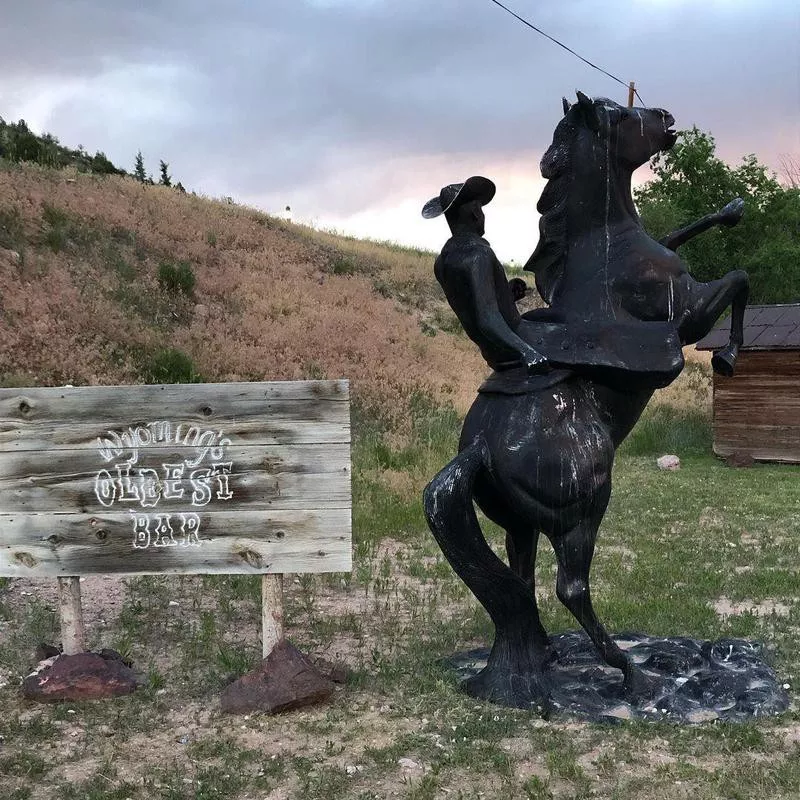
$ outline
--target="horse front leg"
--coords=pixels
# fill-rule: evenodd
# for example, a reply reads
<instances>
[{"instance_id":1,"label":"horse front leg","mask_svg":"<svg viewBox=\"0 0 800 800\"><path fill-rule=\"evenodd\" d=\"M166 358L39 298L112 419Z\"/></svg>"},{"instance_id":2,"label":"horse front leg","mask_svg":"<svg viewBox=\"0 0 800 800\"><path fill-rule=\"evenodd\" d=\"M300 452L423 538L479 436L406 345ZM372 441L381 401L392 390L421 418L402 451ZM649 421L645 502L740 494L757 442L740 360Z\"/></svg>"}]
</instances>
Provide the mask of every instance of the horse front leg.
<instances>
[{"instance_id":1,"label":"horse front leg","mask_svg":"<svg viewBox=\"0 0 800 800\"><path fill-rule=\"evenodd\" d=\"M592 603L590 592L589 575L599 524L602 517L601 513L585 520L562 536L552 536L551 541L558 561L557 596L582 626L606 663L622 671L626 693L632 702L649 697L656 691L658 683L641 671L613 640L597 616Z\"/></svg>"},{"instance_id":2,"label":"horse front leg","mask_svg":"<svg viewBox=\"0 0 800 800\"><path fill-rule=\"evenodd\" d=\"M727 273L723 278L706 283L697 283L688 274L683 311L678 330L682 344L694 344L709 333L718 319L727 307L731 305L731 323L729 343L713 354L712 367L715 372L726 377L733 375L740 346L743 344L744 313L749 297L749 275L740 269Z\"/></svg>"},{"instance_id":3,"label":"horse front leg","mask_svg":"<svg viewBox=\"0 0 800 800\"><path fill-rule=\"evenodd\" d=\"M671 233L659 240L660 244L673 251L688 241L715 226L731 227L737 224L743 215L744 207L744 201L740 198L736 198L717 212L710 214L687 226Z\"/></svg>"},{"instance_id":4,"label":"horse front leg","mask_svg":"<svg viewBox=\"0 0 800 800\"><path fill-rule=\"evenodd\" d=\"M731 312L731 326L729 344L712 355L712 367L715 372L726 377L733 376L740 346L743 344L744 313L749 297L749 277L745 271L738 271L739 279L739 287L732 299Z\"/></svg>"}]
</instances>

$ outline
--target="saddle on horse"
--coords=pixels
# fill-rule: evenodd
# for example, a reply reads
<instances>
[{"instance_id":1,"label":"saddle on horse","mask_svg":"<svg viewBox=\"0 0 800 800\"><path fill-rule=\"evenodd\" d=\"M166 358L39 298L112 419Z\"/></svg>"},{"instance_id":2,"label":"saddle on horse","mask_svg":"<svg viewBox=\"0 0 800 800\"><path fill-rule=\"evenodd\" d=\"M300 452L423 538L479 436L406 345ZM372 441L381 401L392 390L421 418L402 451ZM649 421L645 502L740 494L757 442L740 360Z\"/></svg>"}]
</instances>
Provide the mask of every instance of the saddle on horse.
<instances>
[{"instance_id":1,"label":"saddle on horse","mask_svg":"<svg viewBox=\"0 0 800 800\"><path fill-rule=\"evenodd\" d=\"M482 393L523 394L552 386L575 373L606 383L614 383L622 377L627 385L632 381L639 388L661 388L672 382L683 369L684 359L676 325L670 322L618 321L589 321L577 318L568 319L552 309L536 309L523 315L517 331L518 335L544 355L553 368L551 372L541 375L528 375L523 366L495 370L479 389Z\"/></svg>"}]
</instances>

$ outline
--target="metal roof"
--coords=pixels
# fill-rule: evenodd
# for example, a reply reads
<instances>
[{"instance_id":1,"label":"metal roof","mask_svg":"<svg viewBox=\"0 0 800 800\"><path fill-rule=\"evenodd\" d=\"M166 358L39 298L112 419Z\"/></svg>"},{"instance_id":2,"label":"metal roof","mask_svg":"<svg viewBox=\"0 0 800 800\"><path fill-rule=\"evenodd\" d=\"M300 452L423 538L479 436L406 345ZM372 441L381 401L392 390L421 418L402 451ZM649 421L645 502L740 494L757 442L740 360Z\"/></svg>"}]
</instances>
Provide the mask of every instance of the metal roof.
<instances>
[{"instance_id":1,"label":"metal roof","mask_svg":"<svg viewBox=\"0 0 800 800\"><path fill-rule=\"evenodd\" d=\"M744 340L743 349L763 350L778 349L800 349L800 304L787 304L783 305L751 305L746 308L744 322ZM729 341L730 327L730 315L718 324L709 334L698 342L696 346L698 350L711 350L724 346Z\"/></svg>"}]
</instances>

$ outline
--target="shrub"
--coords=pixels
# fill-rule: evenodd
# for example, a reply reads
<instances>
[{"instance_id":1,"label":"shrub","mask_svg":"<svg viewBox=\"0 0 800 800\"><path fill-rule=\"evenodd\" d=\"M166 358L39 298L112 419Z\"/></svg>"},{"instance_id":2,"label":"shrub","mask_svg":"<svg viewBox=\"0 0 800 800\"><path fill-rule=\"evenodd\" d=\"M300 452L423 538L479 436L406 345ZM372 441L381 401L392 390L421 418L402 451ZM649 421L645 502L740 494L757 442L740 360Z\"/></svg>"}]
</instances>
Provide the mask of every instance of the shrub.
<instances>
[{"instance_id":1,"label":"shrub","mask_svg":"<svg viewBox=\"0 0 800 800\"><path fill-rule=\"evenodd\" d=\"M43 203L42 210L42 220L44 224L43 239L44 243L56 253L63 251L71 244L78 245L89 245L96 234L78 218L73 216L67 211L47 203Z\"/></svg>"},{"instance_id":2,"label":"shrub","mask_svg":"<svg viewBox=\"0 0 800 800\"><path fill-rule=\"evenodd\" d=\"M327 270L332 274L341 275L353 275L356 271L356 265L351 259L344 257L340 257L331 261Z\"/></svg>"},{"instance_id":3,"label":"shrub","mask_svg":"<svg viewBox=\"0 0 800 800\"><path fill-rule=\"evenodd\" d=\"M710 415L705 409L682 409L669 405L655 405L646 409L641 418L620 448L620 453L637 456L658 456L668 453L680 455L698 455L711 453L712 444L712 429Z\"/></svg>"},{"instance_id":4,"label":"shrub","mask_svg":"<svg viewBox=\"0 0 800 800\"><path fill-rule=\"evenodd\" d=\"M142 376L146 384L166 383L179 384L203 382L203 378L196 368L191 358L180 350L169 348L165 348L155 352L149 360L142 366Z\"/></svg>"},{"instance_id":5,"label":"shrub","mask_svg":"<svg viewBox=\"0 0 800 800\"><path fill-rule=\"evenodd\" d=\"M187 261L181 261L176 264L169 262L160 262L158 273L158 281L162 289L171 293L178 294L182 294L188 297L192 295L196 282L196 278L191 266Z\"/></svg>"},{"instance_id":6,"label":"shrub","mask_svg":"<svg viewBox=\"0 0 800 800\"><path fill-rule=\"evenodd\" d=\"M0 209L0 247L8 249L12 249L16 250L23 241L23 226L19 208L15 206L8 209Z\"/></svg>"}]
</instances>

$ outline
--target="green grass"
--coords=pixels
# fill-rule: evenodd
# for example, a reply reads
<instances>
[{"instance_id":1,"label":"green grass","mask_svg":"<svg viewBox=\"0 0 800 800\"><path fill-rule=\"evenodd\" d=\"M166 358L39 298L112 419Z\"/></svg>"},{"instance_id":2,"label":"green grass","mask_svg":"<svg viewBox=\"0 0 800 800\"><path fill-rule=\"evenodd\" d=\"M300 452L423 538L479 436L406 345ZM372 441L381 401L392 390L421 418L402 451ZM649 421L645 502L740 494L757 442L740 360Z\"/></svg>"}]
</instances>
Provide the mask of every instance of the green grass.
<instances>
[{"instance_id":1,"label":"green grass","mask_svg":"<svg viewBox=\"0 0 800 800\"><path fill-rule=\"evenodd\" d=\"M700 455L711 452L712 436L710 413L704 409L679 409L669 405L656 405L646 409L640 420L620 448L620 454L634 456L676 454L682 457L686 455Z\"/></svg>"},{"instance_id":2,"label":"green grass","mask_svg":"<svg viewBox=\"0 0 800 800\"><path fill-rule=\"evenodd\" d=\"M29 707L20 701L15 684L0 690L5 709L1 722L0 780L8 796L21 799L57 791L68 800L199 800L279 796L315 800L326 798L619 798L716 800L720 798L795 799L800 791L800 749L786 734L800 723L800 713L743 724L683 726L634 722L610 726L544 721L526 712L483 704L459 693L454 678L438 663L441 657L488 641L493 631L487 616L453 574L429 533L419 506L418 488L455 452L460 422L453 410L413 397L405 420L388 419L361 407L354 408L354 575L286 576L286 611L289 636L304 652L348 660L353 675L328 705L281 717L225 717L218 712L218 695L226 680L249 669L259 660L259 581L257 576L144 577L127 579L121 614L93 633L102 644L120 644L145 676L145 687L131 697L100 703ZM797 570L800 547L799 467L762 464L743 471L729 468L701 448L702 432L684 439L679 472L659 472L654 457L670 448L638 445L620 453L614 472L614 491L595 554L591 580L598 613L612 631L635 629L658 635L747 636L767 642L779 675L794 689L800 679L800 607ZM38 639L56 636L54 616L42 603L29 602L21 613L8 584L0 587L0 609L13 626L0 628L0 667L23 675ZM577 627L554 596L554 560L547 541L540 543L537 577L543 621L552 632ZM790 610L784 615L742 614L721 619L711 605L723 595L735 601L779 601ZM687 417L653 412L665 437ZM73 763L85 764L84 777L65 788L60 776ZM501 532L487 524L491 544L503 554Z\"/></svg>"},{"instance_id":3,"label":"green grass","mask_svg":"<svg viewBox=\"0 0 800 800\"><path fill-rule=\"evenodd\" d=\"M185 261L174 263L170 261L162 261L158 268L157 278L162 290L176 296L191 297L195 288L196 278L194 271L189 263Z\"/></svg>"},{"instance_id":4,"label":"green grass","mask_svg":"<svg viewBox=\"0 0 800 800\"><path fill-rule=\"evenodd\" d=\"M0 248L17 250L23 246L25 242L24 235L24 229L20 209L16 206L0 207Z\"/></svg>"},{"instance_id":5,"label":"green grass","mask_svg":"<svg viewBox=\"0 0 800 800\"><path fill-rule=\"evenodd\" d=\"M160 383L173 384L200 383L204 380L189 355L175 348L162 348L148 355L141 365L140 369L144 382L150 384L156 384Z\"/></svg>"}]
</instances>

